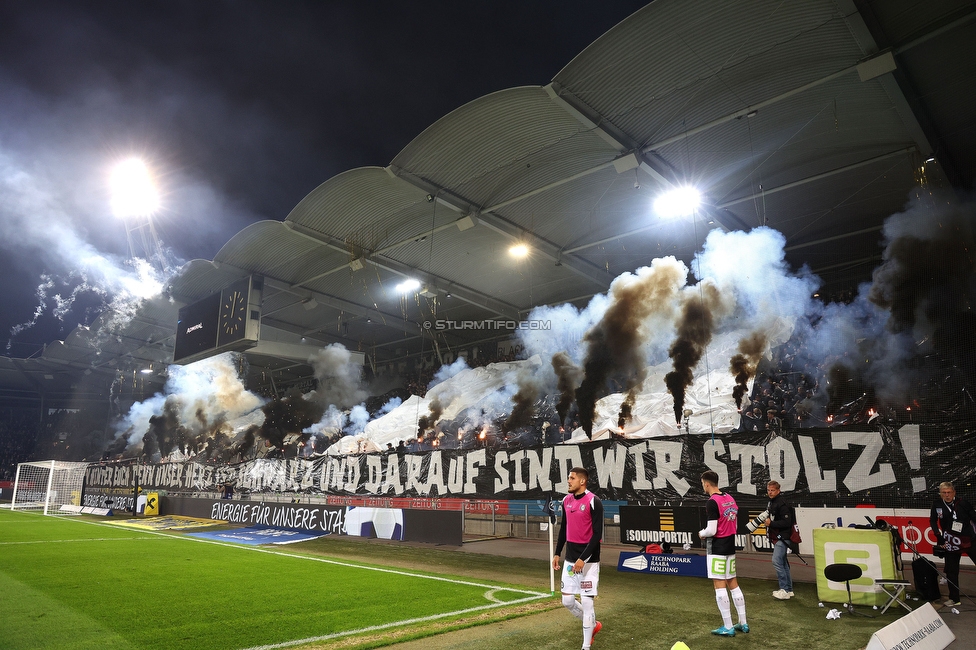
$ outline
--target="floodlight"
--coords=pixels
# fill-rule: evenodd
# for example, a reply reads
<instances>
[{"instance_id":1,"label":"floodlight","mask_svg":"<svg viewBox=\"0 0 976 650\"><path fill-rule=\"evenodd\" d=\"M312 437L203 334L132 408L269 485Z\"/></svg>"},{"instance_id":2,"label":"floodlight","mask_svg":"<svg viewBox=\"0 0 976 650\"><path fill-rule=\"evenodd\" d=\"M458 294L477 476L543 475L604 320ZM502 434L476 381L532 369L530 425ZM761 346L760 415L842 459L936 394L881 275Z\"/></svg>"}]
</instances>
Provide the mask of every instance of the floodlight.
<instances>
[{"instance_id":1,"label":"floodlight","mask_svg":"<svg viewBox=\"0 0 976 650\"><path fill-rule=\"evenodd\" d=\"M523 258L527 256L529 252L529 248L524 244L520 243L512 246L509 250L510 255L516 258Z\"/></svg>"},{"instance_id":2,"label":"floodlight","mask_svg":"<svg viewBox=\"0 0 976 650\"><path fill-rule=\"evenodd\" d=\"M663 218L671 218L691 215L699 205L701 199L700 194L696 188L689 186L681 186L673 189L658 197L654 203L654 212Z\"/></svg>"},{"instance_id":3,"label":"floodlight","mask_svg":"<svg viewBox=\"0 0 976 650\"><path fill-rule=\"evenodd\" d=\"M130 158L118 164L113 170L110 178L111 196L111 205L113 213L120 218L149 216L159 208L159 196L156 188L153 183L148 169L142 160L135 158Z\"/></svg>"},{"instance_id":4,"label":"floodlight","mask_svg":"<svg viewBox=\"0 0 976 650\"><path fill-rule=\"evenodd\" d=\"M396 286L397 293L406 294L413 292L421 288L421 284L417 279L408 278Z\"/></svg>"}]
</instances>

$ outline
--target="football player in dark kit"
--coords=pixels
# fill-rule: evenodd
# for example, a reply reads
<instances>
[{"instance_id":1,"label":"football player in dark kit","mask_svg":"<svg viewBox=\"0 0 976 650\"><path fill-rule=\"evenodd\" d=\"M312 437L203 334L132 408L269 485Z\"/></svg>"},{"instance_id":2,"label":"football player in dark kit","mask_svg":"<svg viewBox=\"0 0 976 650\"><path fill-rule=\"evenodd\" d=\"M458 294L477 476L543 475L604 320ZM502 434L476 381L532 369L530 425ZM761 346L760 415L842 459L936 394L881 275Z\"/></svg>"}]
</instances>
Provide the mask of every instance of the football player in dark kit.
<instances>
[{"instance_id":1,"label":"football player in dark kit","mask_svg":"<svg viewBox=\"0 0 976 650\"><path fill-rule=\"evenodd\" d=\"M588 470L576 466L569 472L568 483L569 494L562 500L563 516L552 565L555 570L560 570L560 557L565 544L566 556L562 569L561 588L563 604L574 616L582 621L583 631L583 650L590 650L593 637L602 629L602 623L595 618L594 598L597 594L600 568L600 546L603 530L603 508L601 500L587 489ZM581 595L578 602L575 594Z\"/></svg>"},{"instance_id":2,"label":"football player in dark kit","mask_svg":"<svg viewBox=\"0 0 976 650\"><path fill-rule=\"evenodd\" d=\"M976 514L972 505L966 500L956 496L954 485L950 482L942 482L939 487L940 497L934 502L930 512L930 524L932 531L938 535L939 543L936 547L937 555L944 554L944 569L949 591L948 606L960 605L959 573L961 557L964 552L975 562L973 541L976 536Z\"/></svg>"}]
</instances>

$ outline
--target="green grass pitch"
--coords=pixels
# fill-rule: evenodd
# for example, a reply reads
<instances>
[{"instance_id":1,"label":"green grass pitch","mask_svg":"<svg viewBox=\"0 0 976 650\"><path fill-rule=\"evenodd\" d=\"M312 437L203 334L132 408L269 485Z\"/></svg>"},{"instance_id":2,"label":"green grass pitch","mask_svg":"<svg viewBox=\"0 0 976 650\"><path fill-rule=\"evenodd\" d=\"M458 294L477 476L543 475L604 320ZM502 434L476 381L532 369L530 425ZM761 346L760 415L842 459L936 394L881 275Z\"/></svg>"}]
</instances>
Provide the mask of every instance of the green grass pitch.
<instances>
[{"instance_id":1,"label":"green grass pitch","mask_svg":"<svg viewBox=\"0 0 976 650\"><path fill-rule=\"evenodd\" d=\"M225 648L286 647L316 640L323 642L426 621L443 620L550 597L546 594L511 586L366 565L297 552L203 541L183 536L132 530L68 517L53 517L0 509L0 611L3 619L0 648Z\"/></svg>"},{"instance_id":2,"label":"green grass pitch","mask_svg":"<svg viewBox=\"0 0 976 650\"><path fill-rule=\"evenodd\" d=\"M235 546L82 521L0 509L0 648L237 648L306 646L317 649L362 650L396 643L405 650L474 648L496 650L561 650L580 646L581 627L548 592L548 549L540 545L538 558L505 557L448 549L332 536L275 549ZM709 634L720 622L711 580L678 576L619 573L607 564L602 572L596 613L605 625L598 638L600 649L665 650L681 640L694 650L735 647L739 650L856 650L866 645L872 632L902 616L894 607L876 618L845 616L839 621L826 620L813 583L795 583L796 598L784 602L770 597L776 581L743 578L738 581L745 594L751 633L724 640Z\"/></svg>"}]
</instances>

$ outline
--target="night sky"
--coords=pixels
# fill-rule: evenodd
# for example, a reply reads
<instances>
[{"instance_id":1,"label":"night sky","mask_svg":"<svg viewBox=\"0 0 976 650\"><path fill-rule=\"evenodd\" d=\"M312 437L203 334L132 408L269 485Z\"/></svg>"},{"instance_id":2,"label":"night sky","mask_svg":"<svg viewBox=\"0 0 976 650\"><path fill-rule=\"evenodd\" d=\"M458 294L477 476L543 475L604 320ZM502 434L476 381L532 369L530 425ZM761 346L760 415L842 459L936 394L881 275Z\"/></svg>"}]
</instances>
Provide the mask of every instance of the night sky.
<instances>
[{"instance_id":1,"label":"night sky","mask_svg":"<svg viewBox=\"0 0 976 650\"><path fill-rule=\"evenodd\" d=\"M591 42L646 3L642 2L420 2L51 2L32 0L0 3L0 278L0 354L25 358L94 317L112 294L111 286L84 261L103 255L102 268L125 268L126 230L109 209L108 174L119 159L141 155L158 178L164 205L155 220L162 240L177 260L210 259L233 234L258 219L282 220L309 191L339 172L366 165L385 166L426 127L459 106L491 92L523 85L544 85ZM36 323L11 338L11 328L31 321L39 305L44 306ZM62 301L81 285L74 301Z\"/></svg>"}]
</instances>

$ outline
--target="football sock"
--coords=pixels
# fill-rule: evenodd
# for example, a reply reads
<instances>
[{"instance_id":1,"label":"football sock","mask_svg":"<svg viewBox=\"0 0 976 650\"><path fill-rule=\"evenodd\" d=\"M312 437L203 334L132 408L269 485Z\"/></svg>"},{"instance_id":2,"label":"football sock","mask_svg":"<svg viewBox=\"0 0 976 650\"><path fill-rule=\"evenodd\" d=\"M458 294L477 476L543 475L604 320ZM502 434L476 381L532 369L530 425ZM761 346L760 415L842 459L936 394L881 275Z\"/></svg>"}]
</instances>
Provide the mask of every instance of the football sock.
<instances>
[{"instance_id":1,"label":"football sock","mask_svg":"<svg viewBox=\"0 0 976 650\"><path fill-rule=\"evenodd\" d=\"M731 610L729 597L725 588L716 590L716 601L723 620L723 626L727 628L732 627Z\"/></svg>"},{"instance_id":2,"label":"football sock","mask_svg":"<svg viewBox=\"0 0 976 650\"><path fill-rule=\"evenodd\" d=\"M583 648L590 648L592 641L592 635L596 620L595 613L594 600L592 596L581 596L581 603L583 614Z\"/></svg>"},{"instance_id":3,"label":"football sock","mask_svg":"<svg viewBox=\"0 0 976 650\"><path fill-rule=\"evenodd\" d=\"M730 591L732 599L736 609L739 623L747 624L746 615L746 611L744 595L740 587L736 587Z\"/></svg>"},{"instance_id":4,"label":"football sock","mask_svg":"<svg viewBox=\"0 0 976 650\"><path fill-rule=\"evenodd\" d=\"M583 619L584 610L580 604L576 599L574 595L568 594L563 594L562 599L563 605L577 618L581 620Z\"/></svg>"}]
</instances>

